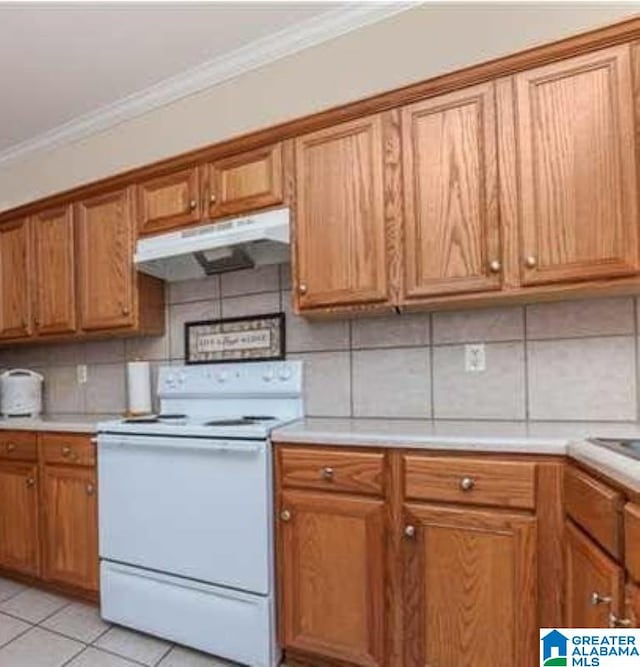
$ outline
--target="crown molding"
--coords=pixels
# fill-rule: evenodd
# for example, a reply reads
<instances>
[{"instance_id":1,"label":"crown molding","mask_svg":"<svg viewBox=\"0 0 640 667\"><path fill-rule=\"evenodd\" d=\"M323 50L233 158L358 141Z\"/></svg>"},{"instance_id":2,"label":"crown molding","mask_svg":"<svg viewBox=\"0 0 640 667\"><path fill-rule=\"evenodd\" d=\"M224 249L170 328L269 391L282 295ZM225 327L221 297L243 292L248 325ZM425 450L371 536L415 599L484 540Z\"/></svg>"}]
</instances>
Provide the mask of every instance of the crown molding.
<instances>
[{"instance_id":1,"label":"crown molding","mask_svg":"<svg viewBox=\"0 0 640 667\"><path fill-rule=\"evenodd\" d=\"M283 58L350 32L385 19L416 6L419 2L412 0L399 2L364 2L334 9L303 22L254 41L229 53L201 64L93 111L75 118L68 122L29 139L0 150L0 165L5 165L33 153L49 150L90 136L202 91Z\"/></svg>"}]
</instances>

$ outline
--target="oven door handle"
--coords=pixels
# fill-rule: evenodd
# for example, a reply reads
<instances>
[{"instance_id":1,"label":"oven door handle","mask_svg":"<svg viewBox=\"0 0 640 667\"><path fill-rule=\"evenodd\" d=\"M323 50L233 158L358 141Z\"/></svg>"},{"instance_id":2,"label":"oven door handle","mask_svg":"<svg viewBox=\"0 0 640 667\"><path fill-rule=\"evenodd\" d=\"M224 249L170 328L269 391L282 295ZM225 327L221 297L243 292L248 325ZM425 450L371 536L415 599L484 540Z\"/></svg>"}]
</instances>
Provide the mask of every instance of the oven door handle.
<instances>
[{"instance_id":1,"label":"oven door handle","mask_svg":"<svg viewBox=\"0 0 640 667\"><path fill-rule=\"evenodd\" d=\"M98 450L111 449L136 448L165 449L180 451L195 451L215 453L242 454L254 454L264 451L267 443L263 441L247 442L228 440L214 440L203 438L186 438L182 437L170 438L164 437L126 436L106 435L100 434L98 438Z\"/></svg>"}]
</instances>

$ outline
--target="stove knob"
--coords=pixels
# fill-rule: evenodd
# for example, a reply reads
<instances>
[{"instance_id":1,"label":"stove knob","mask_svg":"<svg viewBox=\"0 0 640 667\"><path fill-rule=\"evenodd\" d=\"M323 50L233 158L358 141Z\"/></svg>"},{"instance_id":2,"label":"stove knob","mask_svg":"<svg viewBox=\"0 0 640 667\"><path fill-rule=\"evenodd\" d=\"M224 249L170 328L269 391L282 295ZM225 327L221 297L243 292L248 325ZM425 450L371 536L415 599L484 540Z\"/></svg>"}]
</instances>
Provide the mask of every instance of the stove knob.
<instances>
[{"instance_id":1,"label":"stove knob","mask_svg":"<svg viewBox=\"0 0 640 667\"><path fill-rule=\"evenodd\" d=\"M219 371L216 375L216 379L219 383L223 383L227 381L228 377L228 372L226 371Z\"/></svg>"},{"instance_id":2,"label":"stove knob","mask_svg":"<svg viewBox=\"0 0 640 667\"><path fill-rule=\"evenodd\" d=\"M274 380L275 378L275 374L273 368L269 368L264 372L263 376L263 380L266 382L270 382Z\"/></svg>"},{"instance_id":3,"label":"stove knob","mask_svg":"<svg viewBox=\"0 0 640 667\"><path fill-rule=\"evenodd\" d=\"M281 381L285 381L291 378L292 374L292 370L291 369L288 365L285 365L280 367L278 374L278 376Z\"/></svg>"}]
</instances>

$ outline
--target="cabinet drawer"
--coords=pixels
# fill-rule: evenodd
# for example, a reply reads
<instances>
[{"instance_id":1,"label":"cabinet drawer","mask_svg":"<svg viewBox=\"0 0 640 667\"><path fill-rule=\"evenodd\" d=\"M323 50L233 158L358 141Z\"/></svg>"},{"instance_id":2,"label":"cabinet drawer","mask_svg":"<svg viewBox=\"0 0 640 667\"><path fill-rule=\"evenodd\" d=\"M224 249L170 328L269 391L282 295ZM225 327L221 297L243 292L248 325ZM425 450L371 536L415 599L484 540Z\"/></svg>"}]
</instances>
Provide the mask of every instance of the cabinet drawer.
<instances>
[{"instance_id":1,"label":"cabinet drawer","mask_svg":"<svg viewBox=\"0 0 640 667\"><path fill-rule=\"evenodd\" d=\"M55 433L41 435L41 442L44 461L47 463L56 463L91 466L95 465L96 461L96 448L90 436L74 434Z\"/></svg>"},{"instance_id":2,"label":"cabinet drawer","mask_svg":"<svg viewBox=\"0 0 640 667\"><path fill-rule=\"evenodd\" d=\"M384 488L383 476L384 462L384 454L375 452L357 452L319 446L315 448L300 448L278 447L280 467L280 482L283 487L293 487L318 489L375 495L382 495Z\"/></svg>"},{"instance_id":3,"label":"cabinet drawer","mask_svg":"<svg viewBox=\"0 0 640 667\"><path fill-rule=\"evenodd\" d=\"M418 455L405 455L404 463L405 495L410 499L484 505L514 508L531 509L535 508L535 463L517 462L450 457L430 457Z\"/></svg>"},{"instance_id":4,"label":"cabinet drawer","mask_svg":"<svg viewBox=\"0 0 640 667\"><path fill-rule=\"evenodd\" d=\"M625 545L625 562L629 573L636 582L640 582L640 505L629 503L625 506L624 513Z\"/></svg>"},{"instance_id":5,"label":"cabinet drawer","mask_svg":"<svg viewBox=\"0 0 640 667\"><path fill-rule=\"evenodd\" d=\"M621 555L621 512L623 501L621 494L576 468L566 468L564 484L566 513L612 555L618 559Z\"/></svg>"},{"instance_id":6,"label":"cabinet drawer","mask_svg":"<svg viewBox=\"0 0 640 667\"><path fill-rule=\"evenodd\" d=\"M31 432L4 432L0 434L0 458L5 459L28 461L33 461L37 460L36 434Z\"/></svg>"}]
</instances>

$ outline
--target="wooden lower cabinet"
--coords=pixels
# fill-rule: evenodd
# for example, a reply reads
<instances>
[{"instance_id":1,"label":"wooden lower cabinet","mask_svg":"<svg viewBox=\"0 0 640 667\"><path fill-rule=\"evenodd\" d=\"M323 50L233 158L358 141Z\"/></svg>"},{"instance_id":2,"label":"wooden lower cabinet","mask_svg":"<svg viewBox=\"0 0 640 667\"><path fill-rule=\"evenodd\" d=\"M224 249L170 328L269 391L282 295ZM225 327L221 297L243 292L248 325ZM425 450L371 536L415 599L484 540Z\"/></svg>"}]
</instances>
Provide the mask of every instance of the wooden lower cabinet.
<instances>
[{"instance_id":1,"label":"wooden lower cabinet","mask_svg":"<svg viewBox=\"0 0 640 667\"><path fill-rule=\"evenodd\" d=\"M0 567L29 575L37 575L39 571L38 497L38 472L36 463L0 461Z\"/></svg>"},{"instance_id":2,"label":"wooden lower cabinet","mask_svg":"<svg viewBox=\"0 0 640 667\"><path fill-rule=\"evenodd\" d=\"M385 531L383 501L337 494L303 491L287 491L281 495L279 542L280 632L282 645L288 649L322 656L354 665L381 666L385 664L385 619L384 576Z\"/></svg>"},{"instance_id":3,"label":"wooden lower cabinet","mask_svg":"<svg viewBox=\"0 0 640 667\"><path fill-rule=\"evenodd\" d=\"M98 591L98 545L96 473L94 469L59 465L46 465L44 471L43 479L44 541L43 578L49 581L67 584L91 591Z\"/></svg>"},{"instance_id":4,"label":"wooden lower cabinet","mask_svg":"<svg viewBox=\"0 0 640 667\"><path fill-rule=\"evenodd\" d=\"M565 561L566 589L565 593L566 613L566 627L607 628L610 624L610 614L620 616L624 583L624 569L611 558L590 538L574 525L569 519L566 524L565 541L566 556Z\"/></svg>"},{"instance_id":5,"label":"wooden lower cabinet","mask_svg":"<svg viewBox=\"0 0 640 667\"><path fill-rule=\"evenodd\" d=\"M537 628L536 517L490 510L408 503L405 507L404 620L406 638L404 664L408 667L504 667L533 665Z\"/></svg>"}]
</instances>

